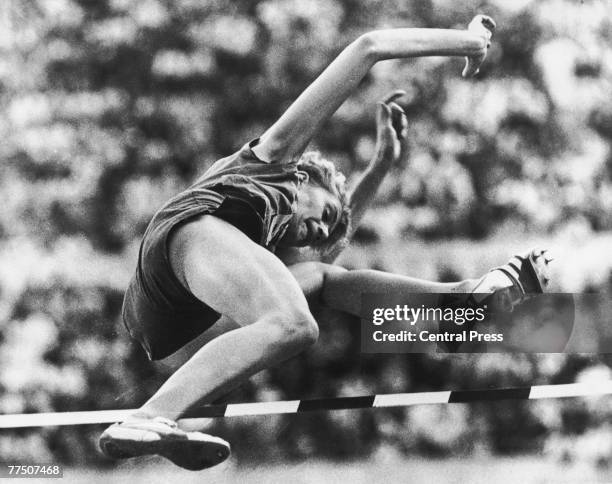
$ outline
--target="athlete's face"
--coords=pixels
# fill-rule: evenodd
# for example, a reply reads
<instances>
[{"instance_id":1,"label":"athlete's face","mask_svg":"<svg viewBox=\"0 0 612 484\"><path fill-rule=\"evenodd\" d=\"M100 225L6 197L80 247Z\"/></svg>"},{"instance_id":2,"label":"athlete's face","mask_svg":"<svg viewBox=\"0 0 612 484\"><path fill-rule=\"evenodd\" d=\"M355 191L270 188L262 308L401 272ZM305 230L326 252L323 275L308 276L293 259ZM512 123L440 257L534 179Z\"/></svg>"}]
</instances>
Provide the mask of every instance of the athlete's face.
<instances>
[{"instance_id":1,"label":"athlete's face","mask_svg":"<svg viewBox=\"0 0 612 484\"><path fill-rule=\"evenodd\" d=\"M287 230L281 241L280 245L297 247L310 246L316 246L324 243L335 228L340 219L342 208L339 199L327 190L317 185L306 183L300 190L298 196L297 210L290 222Z\"/></svg>"}]
</instances>

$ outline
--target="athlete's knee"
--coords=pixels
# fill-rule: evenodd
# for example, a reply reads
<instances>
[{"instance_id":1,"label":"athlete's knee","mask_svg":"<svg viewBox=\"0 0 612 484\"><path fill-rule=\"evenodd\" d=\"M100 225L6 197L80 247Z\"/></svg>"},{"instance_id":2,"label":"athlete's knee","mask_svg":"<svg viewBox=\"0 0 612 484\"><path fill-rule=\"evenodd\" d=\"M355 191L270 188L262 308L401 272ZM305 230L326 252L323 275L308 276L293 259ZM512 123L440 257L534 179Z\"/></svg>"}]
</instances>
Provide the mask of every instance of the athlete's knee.
<instances>
[{"instance_id":1,"label":"athlete's knee","mask_svg":"<svg viewBox=\"0 0 612 484\"><path fill-rule=\"evenodd\" d=\"M336 281L342 278L348 271L348 270L340 266L330 264L320 263L320 267L319 269L323 276L323 289L328 283Z\"/></svg>"},{"instance_id":2,"label":"athlete's knee","mask_svg":"<svg viewBox=\"0 0 612 484\"><path fill-rule=\"evenodd\" d=\"M347 272L347 269L340 266L323 262L314 261L312 262L308 262L303 264L310 266L314 270L320 274L325 276Z\"/></svg>"},{"instance_id":3,"label":"athlete's knee","mask_svg":"<svg viewBox=\"0 0 612 484\"><path fill-rule=\"evenodd\" d=\"M295 264L289 267L289 269L298 283L303 293L310 302L318 300L321 291L325 283L326 278L331 274L335 274L346 271L346 269L326 263L312 261Z\"/></svg>"},{"instance_id":4,"label":"athlete's knee","mask_svg":"<svg viewBox=\"0 0 612 484\"><path fill-rule=\"evenodd\" d=\"M349 271L347 269L337 265L329 264L325 264L321 263L324 267L320 268L323 272L325 279L341 276Z\"/></svg>"},{"instance_id":5,"label":"athlete's knee","mask_svg":"<svg viewBox=\"0 0 612 484\"><path fill-rule=\"evenodd\" d=\"M264 319L264 323L270 326L270 331L274 331L280 344L288 344L303 347L314 344L318 338L319 334L319 327L311 313L306 309L300 309L292 308L290 309L281 310L268 314Z\"/></svg>"}]
</instances>

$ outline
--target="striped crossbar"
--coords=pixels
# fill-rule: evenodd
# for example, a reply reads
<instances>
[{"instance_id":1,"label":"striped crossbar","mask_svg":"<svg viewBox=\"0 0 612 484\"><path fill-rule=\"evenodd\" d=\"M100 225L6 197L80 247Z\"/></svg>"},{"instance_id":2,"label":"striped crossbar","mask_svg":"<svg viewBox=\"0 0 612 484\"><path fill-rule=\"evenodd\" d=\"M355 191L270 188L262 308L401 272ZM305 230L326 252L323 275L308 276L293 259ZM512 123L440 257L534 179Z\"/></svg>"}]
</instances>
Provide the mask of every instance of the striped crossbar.
<instances>
[{"instance_id":1,"label":"striped crossbar","mask_svg":"<svg viewBox=\"0 0 612 484\"><path fill-rule=\"evenodd\" d=\"M219 418L245 416L291 414L313 411L327 411L345 409L360 409L394 407L406 407L415 405L461 403L510 400L533 400L540 399L605 395L612 394L612 381L596 382L477 390L460 390L414 393L387 394L364 396L301 400L213 405L202 406L187 414L185 418ZM122 421L136 410L117 410L0 415L0 429L110 423Z\"/></svg>"}]
</instances>

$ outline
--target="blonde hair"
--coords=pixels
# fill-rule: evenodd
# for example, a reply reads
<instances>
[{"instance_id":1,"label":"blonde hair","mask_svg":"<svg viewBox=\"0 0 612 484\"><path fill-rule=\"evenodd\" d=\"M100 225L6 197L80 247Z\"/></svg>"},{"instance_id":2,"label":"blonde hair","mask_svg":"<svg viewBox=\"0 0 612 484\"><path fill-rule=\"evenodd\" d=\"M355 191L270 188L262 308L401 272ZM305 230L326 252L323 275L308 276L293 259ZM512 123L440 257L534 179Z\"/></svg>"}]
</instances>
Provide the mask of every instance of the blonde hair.
<instances>
[{"instance_id":1,"label":"blonde hair","mask_svg":"<svg viewBox=\"0 0 612 484\"><path fill-rule=\"evenodd\" d=\"M339 200L341 208L340 218L334 229L326 240L321 244L314 247L324 254L329 253L332 249L338 245L347 245L348 241L347 237L350 221L350 210L346 186L346 179L344 175L336 169L335 165L329 161L323 158L319 152L307 152L302 155L298 161L297 168L308 175L309 183L313 183L328 191Z\"/></svg>"}]
</instances>

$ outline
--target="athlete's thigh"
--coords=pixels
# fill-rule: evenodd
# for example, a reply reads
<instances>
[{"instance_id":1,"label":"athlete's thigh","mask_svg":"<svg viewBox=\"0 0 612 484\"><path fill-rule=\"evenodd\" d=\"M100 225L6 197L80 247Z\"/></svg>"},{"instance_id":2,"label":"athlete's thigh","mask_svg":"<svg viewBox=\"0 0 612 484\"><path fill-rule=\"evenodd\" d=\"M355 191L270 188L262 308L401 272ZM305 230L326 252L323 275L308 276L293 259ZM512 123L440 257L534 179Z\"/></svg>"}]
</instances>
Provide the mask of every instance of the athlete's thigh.
<instances>
[{"instance_id":1,"label":"athlete's thigh","mask_svg":"<svg viewBox=\"0 0 612 484\"><path fill-rule=\"evenodd\" d=\"M193 295L218 312L230 318L240 325L250 324L268 314L282 312L296 314L308 314L308 304L296 280L284 264L273 254L255 243L232 225L214 216L206 215L179 228L171 238L169 250L174 269Z\"/></svg>"}]
</instances>

